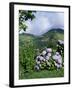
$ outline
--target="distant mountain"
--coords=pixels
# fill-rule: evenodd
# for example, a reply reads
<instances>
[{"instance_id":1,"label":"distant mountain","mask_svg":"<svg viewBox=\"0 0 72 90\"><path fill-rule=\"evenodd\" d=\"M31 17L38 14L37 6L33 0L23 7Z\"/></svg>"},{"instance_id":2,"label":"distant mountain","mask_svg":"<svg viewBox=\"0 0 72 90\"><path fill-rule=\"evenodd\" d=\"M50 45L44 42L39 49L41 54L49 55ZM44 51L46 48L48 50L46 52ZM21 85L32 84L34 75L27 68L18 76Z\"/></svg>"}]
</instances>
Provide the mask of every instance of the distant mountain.
<instances>
[{"instance_id":1,"label":"distant mountain","mask_svg":"<svg viewBox=\"0 0 72 90\"><path fill-rule=\"evenodd\" d=\"M64 40L64 30L59 28L56 29L51 29L47 32L43 34L40 36L35 36L31 34L25 34L27 33L21 34L20 33L20 38L19 39L20 45L23 44L25 44L27 42L28 44L28 41L30 45L30 42L33 46L34 44L34 47L42 49L42 48L46 47L50 47L55 48L53 47L57 48L56 47L57 40L61 39L59 40Z\"/></svg>"},{"instance_id":2,"label":"distant mountain","mask_svg":"<svg viewBox=\"0 0 72 90\"><path fill-rule=\"evenodd\" d=\"M57 37L58 39L62 39L63 41L64 31L64 30L59 28L57 29L51 29L47 32L42 35L42 37L47 37L51 39L52 38Z\"/></svg>"},{"instance_id":3,"label":"distant mountain","mask_svg":"<svg viewBox=\"0 0 72 90\"><path fill-rule=\"evenodd\" d=\"M59 28L55 29L50 29L49 32L55 32L64 33L64 30Z\"/></svg>"},{"instance_id":4,"label":"distant mountain","mask_svg":"<svg viewBox=\"0 0 72 90\"><path fill-rule=\"evenodd\" d=\"M53 34L57 33L64 34L64 30L59 28L55 29L51 29L47 32L42 35L45 36L50 35L50 33L54 33Z\"/></svg>"}]
</instances>

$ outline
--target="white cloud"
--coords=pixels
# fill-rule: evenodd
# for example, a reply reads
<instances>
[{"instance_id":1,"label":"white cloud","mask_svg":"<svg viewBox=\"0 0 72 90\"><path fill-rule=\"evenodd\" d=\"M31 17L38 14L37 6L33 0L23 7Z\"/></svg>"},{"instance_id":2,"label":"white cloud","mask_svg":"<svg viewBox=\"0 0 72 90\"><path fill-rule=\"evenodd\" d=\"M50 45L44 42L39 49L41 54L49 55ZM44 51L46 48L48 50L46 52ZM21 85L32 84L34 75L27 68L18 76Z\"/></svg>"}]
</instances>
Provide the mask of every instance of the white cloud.
<instances>
[{"instance_id":1,"label":"white cloud","mask_svg":"<svg viewBox=\"0 0 72 90\"><path fill-rule=\"evenodd\" d=\"M36 35L40 35L48 31L49 29L54 28L60 28L64 27L64 13L48 12L36 12L35 15L36 18L32 21L30 20L26 21L26 25L29 27L27 28L25 33L30 33Z\"/></svg>"}]
</instances>

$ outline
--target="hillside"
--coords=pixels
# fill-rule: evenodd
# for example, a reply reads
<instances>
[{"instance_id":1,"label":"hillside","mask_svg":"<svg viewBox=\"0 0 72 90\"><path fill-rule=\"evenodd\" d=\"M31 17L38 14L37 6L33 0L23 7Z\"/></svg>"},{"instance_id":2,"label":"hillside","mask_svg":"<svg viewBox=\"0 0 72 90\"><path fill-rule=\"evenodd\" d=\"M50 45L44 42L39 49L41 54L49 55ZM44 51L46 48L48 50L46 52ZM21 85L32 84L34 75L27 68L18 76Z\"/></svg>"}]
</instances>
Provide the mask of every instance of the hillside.
<instances>
[{"instance_id":1,"label":"hillside","mask_svg":"<svg viewBox=\"0 0 72 90\"><path fill-rule=\"evenodd\" d=\"M20 40L19 41L20 43L18 44L23 45L27 43L28 45L28 43L31 44L36 48L40 48L41 49L45 47L50 47L54 48L56 45L57 40L61 39L62 41L64 38L64 30L60 29L52 29L42 35L40 36L36 36L29 34L20 34L20 39L19 37Z\"/></svg>"},{"instance_id":2,"label":"hillside","mask_svg":"<svg viewBox=\"0 0 72 90\"><path fill-rule=\"evenodd\" d=\"M62 71L61 69L61 74L58 75L58 74L60 71L57 71L56 73L56 71L51 71L53 72L49 71L45 71L47 70L41 71L39 73L34 71L35 61L35 56L39 55L39 53L40 53L47 47L48 47L52 48L55 52L57 48L56 49L57 41L57 40L61 39L62 41L64 37L64 31L61 29L52 29L50 30L42 35L40 36L36 36L29 34L19 34L19 79L23 79L26 78L24 79L32 78L36 78L40 77L38 78L45 77L58 77L61 76L59 77L63 76L63 69ZM54 72L55 72L55 75L56 76L54 76ZM40 74L41 72L41 76ZM45 75L46 72L46 76Z\"/></svg>"},{"instance_id":3,"label":"hillside","mask_svg":"<svg viewBox=\"0 0 72 90\"><path fill-rule=\"evenodd\" d=\"M42 35L45 37L47 37L51 39L55 37L55 36L59 39L63 39L64 34L64 30L62 29L52 29L50 30L44 34Z\"/></svg>"}]
</instances>

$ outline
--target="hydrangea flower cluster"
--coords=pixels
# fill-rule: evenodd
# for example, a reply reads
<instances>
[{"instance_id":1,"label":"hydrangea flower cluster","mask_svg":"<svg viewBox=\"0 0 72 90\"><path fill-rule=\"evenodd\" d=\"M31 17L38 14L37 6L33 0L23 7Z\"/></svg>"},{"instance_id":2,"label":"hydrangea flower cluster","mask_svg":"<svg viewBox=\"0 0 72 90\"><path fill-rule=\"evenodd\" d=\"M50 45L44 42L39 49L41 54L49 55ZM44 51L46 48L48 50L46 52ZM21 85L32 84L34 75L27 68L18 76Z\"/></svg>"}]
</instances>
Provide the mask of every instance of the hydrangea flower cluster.
<instances>
[{"instance_id":1,"label":"hydrangea flower cluster","mask_svg":"<svg viewBox=\"0 0 72 90\"><path fill-rule=\"evenodd\" d=\"M41 54L36 57L36 63L35 68L36 70L40 70L40 69L42 65L42 63L47 63L45 64L49 65L49 60L51 56L52 50L51 48L45 48L47 49L43 50Z\"/></svg>"},{"instance_id":2,"label":"hydrangea flower cluster","mask_svg":"<svg viewBox=\"0 0 72 90\"><path fill-rule=\"evenodd\" d=\"M57 51L55 55L53 55L53 59L55 60L54 63L57 68L61 68L62 66L62 57L61 56Z\"/></svg>"},{"instance_id":3,"label":"hydrangea flower cluster","mask_svg":"<svg viewBox=\"0 0 72 90\"><path fill-rule=\"evenodd\" d=\"M36 68L34 69L38 71L42 68L42 64L45 64L44 67L49 67L47 68L54 66L58 69L61 68L62 68L63 62L62 57L62 53L64 53L64 41L60 40L58 40L57 47L57 52L56 50L55 54L52 55L53 51L52 48L47 48L40 53L40 55L37 55L35 60L35 64L36 63L34 68ZM53 63L53 65L51 65L50 61L54 62Z\"/></svg>"}]
</instances>

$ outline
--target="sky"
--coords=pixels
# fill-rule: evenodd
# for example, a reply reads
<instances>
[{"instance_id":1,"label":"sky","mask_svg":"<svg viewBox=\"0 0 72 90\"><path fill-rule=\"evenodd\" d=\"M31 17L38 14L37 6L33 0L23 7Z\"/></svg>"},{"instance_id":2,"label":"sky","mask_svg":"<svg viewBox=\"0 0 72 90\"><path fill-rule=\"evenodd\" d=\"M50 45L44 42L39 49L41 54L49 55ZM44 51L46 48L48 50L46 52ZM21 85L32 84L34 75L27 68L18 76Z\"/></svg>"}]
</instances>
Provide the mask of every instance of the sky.
<instances>
[{"instance_id":1,"label":"sky","mask_svg":"<svg viewBox=\"0 0 72 90\"><path fill-rule=\"evenodd\" d=\"M28 27L26 30L26 31L21 30L20 33L27 33L35 35L39 36L37 35L42 35L44 33L48 32L50 29L55 28L60 28L64 29L64 13L62 12L47 12L43 11L45 12L41 11L36 11L38 12L34 13L35 17L35 19L31 20L33 21L29 20L25 22Z\"/></svg>"}]
</instances>

